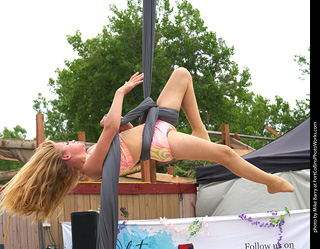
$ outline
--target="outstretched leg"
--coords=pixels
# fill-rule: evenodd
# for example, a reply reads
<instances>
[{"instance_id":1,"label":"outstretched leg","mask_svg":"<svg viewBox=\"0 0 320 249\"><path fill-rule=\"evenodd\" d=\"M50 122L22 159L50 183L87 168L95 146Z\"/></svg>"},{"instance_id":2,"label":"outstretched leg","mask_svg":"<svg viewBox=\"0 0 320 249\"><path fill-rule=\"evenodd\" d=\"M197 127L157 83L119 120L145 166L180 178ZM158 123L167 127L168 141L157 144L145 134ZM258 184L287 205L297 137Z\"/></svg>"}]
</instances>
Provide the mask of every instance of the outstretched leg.
<instances>
[{"instance_id":1,"label":"outstretched leg","mask_svg":"<svg viewBox=\"0 0 320 249\"><path fill-rule=\"evenodd\" d=\"M192 135L205 139L210 141L208 134L203 124L200 116L198 107L195 96L193 87L192 78L188 70L184 68L177 68L172 74L161 93L157 101L157 105L160 107L165 107L180 110L180 106L182 108L193 130Z\"/></svg>"},{"instance_id":2,"label":"outstretched leg","mask_svg":"<svg viewBox=\"0 0 320 249\"><path fill-rule=\"evenodd\" d=\"M211 161L215 161L229 169L232 172L238 176L248 180L266 185L269 193L286 192L294 192L294 187L289 182L275 175L267 173L254 166L242 158L231 149L228 146L216 144L202 139L172 130L168 133L169 144L174 158L178 160L192 160Z\"/></svg>"}]
</instances>

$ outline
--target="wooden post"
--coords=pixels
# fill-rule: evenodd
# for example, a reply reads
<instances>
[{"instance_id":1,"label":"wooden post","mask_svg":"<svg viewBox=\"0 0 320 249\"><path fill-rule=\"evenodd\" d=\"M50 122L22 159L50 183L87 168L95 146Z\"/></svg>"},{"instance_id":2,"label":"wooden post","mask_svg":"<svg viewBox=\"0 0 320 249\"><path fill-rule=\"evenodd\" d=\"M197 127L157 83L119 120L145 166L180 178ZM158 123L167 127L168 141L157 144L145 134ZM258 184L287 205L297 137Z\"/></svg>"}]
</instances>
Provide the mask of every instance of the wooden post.
<instances>
[{"instance_id":1,"label":"wooden post","mask_svg":"<svg viewBox=\"0 0 320 249\"><path fill-rule=\"evenodd\" d=\"M44 114L36 114L36 147L39 147L40 144L45 141L44 128ZM43 228L42 221L40 218L38 221L38 229L39 243L39 247L40 249L44 249L45 247L45 241Z\"/></svg>"},{"instance_id":2,"label":"wooden post","mask_svg":"<svg viewBox=\"0 0 320 249\"><path fill-rule=\"evenodd\" d=\"M45 141L44 126L44 114L36 114L36 145L38 148L40 144Z\"/></svg>"},{"instance_id":3,"label":"wooden post","mask_svg":"<svg viewBox=\"0 0 320 249\"><path fill-rule=\"evenodd\" d=\"M147 182L156 183L156 162L157 161L149 159L151 160L141 161L141 181L143 182Z\"/></svg>"},{"instance_id":4,"label":"wooden post","mask_svg":"<svg viewBox=\"0 0 320 249\"><path fill-rule=\"evenodd\" d=\"M155 160L151 160L150 158L150 173L151 183L155 183L157 182L156 171L156 162Z\"/></svg>"},{"instance_id":5,"label":"wooden post","mask_svg":"<svg viewBox=\"0 0 320 249\"><path fill-rule=\"evenodd\" d=\"M240 140L240 136L236 133L233 135L233 139L234 138L238 140Z\"/></svg>"},{"instance_id":6,"label":"wooden post","mask_svg":"<svg viewBox=\"0 0 320 249\"><path fill-rule=\"evenodd\" d=\"M278 137L282 136L275 131L275 130L270 127L271 126L266 125L265 128L266 129L278 138Z\"/></svg>"},{"instance_id":7,"label":"wooden post","mask_svg":"<svg viewBox=\"0 0 320 249\"><path fill-rule=\"evenodd\" d=\"M168 166L167 169L167 173L170 175L174 176L174 167L172 166Z\"/></svg>"},{"instance_id":8,"label":"wooden post","mask_svg":"<svg viewBox=\"0 0 320 249\"><path fill-rule=\"evenodd\" d=\"M78 134L78 141L82 142L86 142L85 131L79 131Z\"/></svg>"},{"instance_id":9,"label":"wooden post","mask_svg":"<svg viewBox=\"0 0 320 249\"><path fill-rule=\"evenodd\" d=\"M224 140L224 144L230 147L230 137L229 124L224 124L222 126L221 124L222 137L223 142Z\"/></svg>"}]
</instances>

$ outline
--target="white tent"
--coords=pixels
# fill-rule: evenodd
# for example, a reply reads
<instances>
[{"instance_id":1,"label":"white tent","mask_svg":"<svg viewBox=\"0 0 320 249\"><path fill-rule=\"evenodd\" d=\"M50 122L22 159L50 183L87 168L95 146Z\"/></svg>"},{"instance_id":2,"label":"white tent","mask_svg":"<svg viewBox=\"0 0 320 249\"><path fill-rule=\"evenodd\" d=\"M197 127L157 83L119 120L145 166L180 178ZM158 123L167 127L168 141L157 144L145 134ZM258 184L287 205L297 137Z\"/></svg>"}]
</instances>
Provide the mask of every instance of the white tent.
<instances>
[{"instance_id":1,"label":"white tent","mask_svg":"<svg viewBox=\"0 0 320 249\"><path fill-rule=\"evenodd\" d=\"M261 148L242 157L252 163L264 171L278 175L287 180L295 186L295 193L285 193L269 194L264 185L258 184L238 177L222 166L218 165L205 166L197 168L197 176L198 192L196 208L196 216L203 216L207 215L214 216L235 215L245 213L261 213L273 210L282 210L286 207L290 210L310 209L310 117L292 130L276 140Z\"/></svg>"}]
</instances>

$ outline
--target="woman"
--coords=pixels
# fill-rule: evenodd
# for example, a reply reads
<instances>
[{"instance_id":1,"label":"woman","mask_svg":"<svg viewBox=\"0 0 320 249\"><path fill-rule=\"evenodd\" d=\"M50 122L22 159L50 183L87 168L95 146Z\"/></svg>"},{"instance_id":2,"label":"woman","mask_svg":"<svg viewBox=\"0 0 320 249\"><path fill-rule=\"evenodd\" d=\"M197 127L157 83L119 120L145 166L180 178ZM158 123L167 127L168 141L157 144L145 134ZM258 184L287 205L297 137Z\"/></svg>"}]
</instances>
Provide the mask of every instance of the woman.
<instances>
[{"instance_id":1,"label":"woman","mask_svg":"<svg viewBox=\"0 0 320 249\"><path fill-rule=\"evenodd\" d=\"M45 219L49 218L57 207L62 201L71 188L75 186L80 172L86 173L89 177L99 179L102 175L103 163L115 134L120 130L121 160L121 170L131 167L140 160L143 125L134 127L130 124L120 127L122 107L124 96L131 91L134 87L143 82L143 74L136 73L121 87L116 92L109 113L101 121L103 129L97 144L86 152L84 145L73 141L69 143L55 143L48 140L41 144L32 158L6 186L1 195L1 209L24 216L35 214L35 220L40 218ZM261 184L265 184L269 193L288 192L293 192L294 188L289 182L277 176L262 171L243 159L227 146L211 143L200 117L193 88L192 78L189 72L182 67L174 71L160 95L156 104L161 108L170 108L178 111L182 108L193 130L192 136L176 131L172 125L161 120L157 121L150 151L152 159L159 161L169 161L173 159L182 160L191 160L214 161L223 165L238 176Z\"/></svg>"}]
</instances>

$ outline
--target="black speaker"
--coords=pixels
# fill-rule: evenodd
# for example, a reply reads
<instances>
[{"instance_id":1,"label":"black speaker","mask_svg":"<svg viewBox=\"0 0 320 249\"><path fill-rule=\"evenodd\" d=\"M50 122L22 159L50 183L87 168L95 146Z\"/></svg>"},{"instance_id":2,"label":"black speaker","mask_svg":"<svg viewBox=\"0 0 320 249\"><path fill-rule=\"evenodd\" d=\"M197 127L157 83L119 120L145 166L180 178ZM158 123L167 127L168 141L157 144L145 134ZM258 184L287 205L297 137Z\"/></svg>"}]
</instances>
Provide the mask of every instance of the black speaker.
<instances>
[{"instance_id":1,"label":"black speaker","mask_svg":"<svg viewBox=\"0 0 320 249\"><path fill-rule=\"evenodd\" d=\"M0 244L0 249L4 249L4 244Z\"/></svg>"},{"instance_id":2,"label":"black speaker","mask_svg":"<svg viewBox=\"0 0 320 249\"><path fill-rule=\"evenodd\" d=\"M99 215L97 212L93 212L87 211L89 212L75 212L71 213L71 221L72 235L72 239L73 249L96 249L97 232Z\"/></svg>"}]
</instances>

